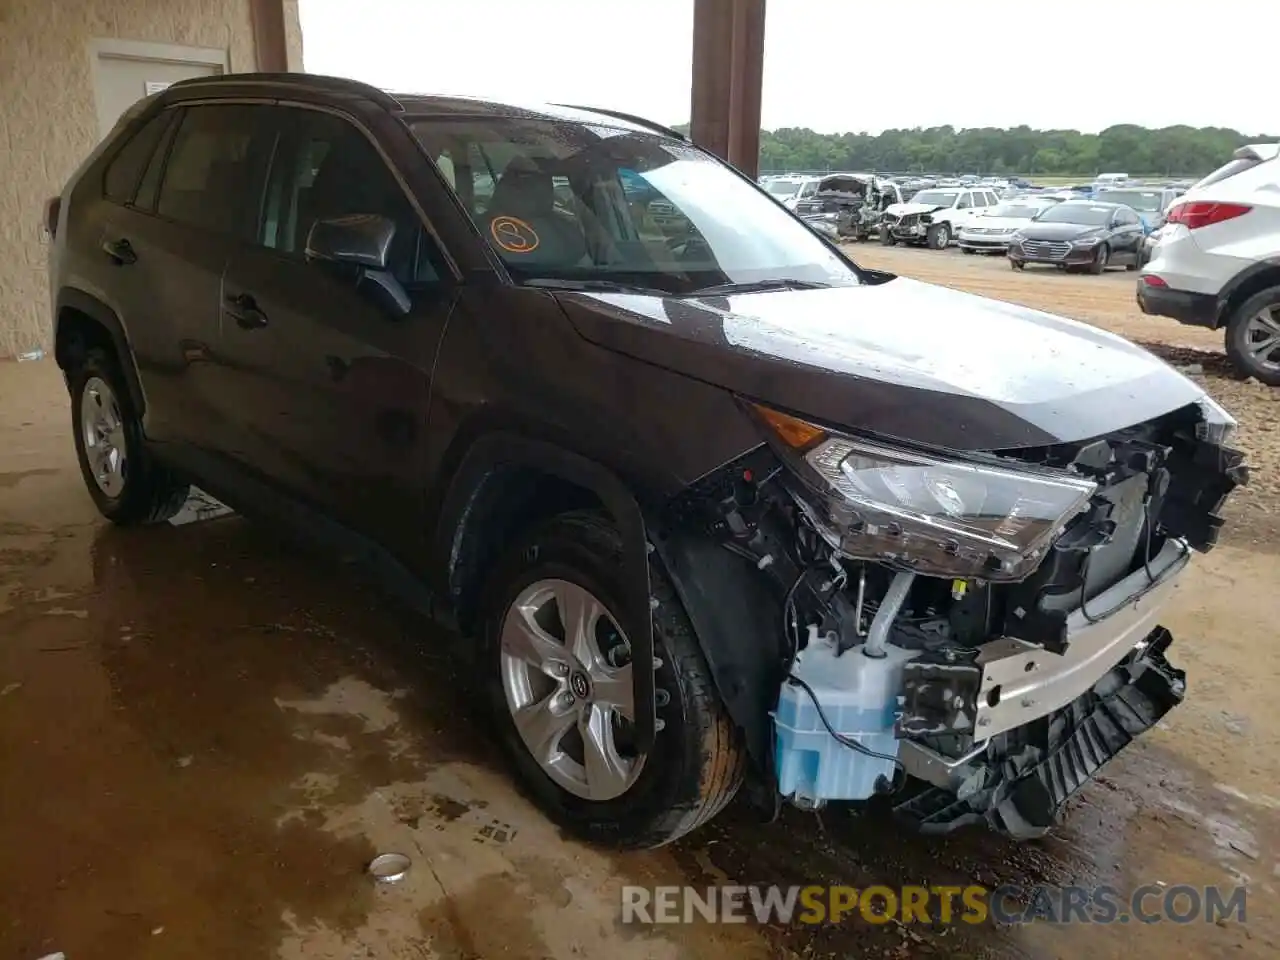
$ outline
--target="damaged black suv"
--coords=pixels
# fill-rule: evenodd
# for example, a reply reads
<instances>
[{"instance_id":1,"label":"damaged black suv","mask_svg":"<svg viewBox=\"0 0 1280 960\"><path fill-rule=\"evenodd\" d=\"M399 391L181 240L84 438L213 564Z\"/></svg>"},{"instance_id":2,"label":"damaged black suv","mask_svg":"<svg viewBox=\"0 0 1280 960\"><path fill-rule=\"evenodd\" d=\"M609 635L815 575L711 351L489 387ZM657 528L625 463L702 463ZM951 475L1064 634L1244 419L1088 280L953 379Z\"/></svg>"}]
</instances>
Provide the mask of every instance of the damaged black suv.
<instances>
[{"instance_id":1,"label":"damaged black suv","mask_svg":"<svg viewBox=\"0 0 1280 960\"><path fill-rule=\"evenodd\" d=\"M1172 637L1157 622L1191 557L1216 542L1224 498L1246 476L1229 417L1192 382L1130 342L1069 320L860 268L745 178L670 130L608 111L389 94L351 82L304 75L244 75L181 82L135 106L48 206L57 359L69 386L75 445L88 489L103 514L121 525L165 520L196 484L233 507L344 545L399 584L429 586L432 609L466 639L499 734L524 785L550 815L592 840L634 846L665 843L714 817L743 785L770 810L782 799L808 807L884 794L902 816L931 831L979 821L1019 838L1047 831L1070 795L1183 697L1184 676L1164 658Z\"/></svg>"}]
</instances>

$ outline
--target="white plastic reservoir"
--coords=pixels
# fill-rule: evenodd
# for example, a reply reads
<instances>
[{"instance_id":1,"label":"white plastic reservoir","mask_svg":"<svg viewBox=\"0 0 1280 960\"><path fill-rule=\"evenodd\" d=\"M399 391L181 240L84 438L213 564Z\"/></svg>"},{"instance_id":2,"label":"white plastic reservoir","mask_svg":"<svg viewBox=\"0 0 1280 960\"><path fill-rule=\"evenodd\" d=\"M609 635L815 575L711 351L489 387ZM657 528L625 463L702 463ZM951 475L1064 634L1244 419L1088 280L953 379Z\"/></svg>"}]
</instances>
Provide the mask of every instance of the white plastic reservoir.
<instances>
[{"instance_id":1,"label":"white plastic reservoir","mask_svg":"<svg viewBox=\"0 0 1280 960\"><path fill-rule=\"evenodd\" d=\"M899 744L893 732L903 665L917 653L887 644L883 658L865 656L860 645L838 655L834 639L816 638L797 656L791 672L811 687L833 729L880 755L896 758ZM781 794L811 805L828 800L858 800L873 796L880 776L892 783L896 767L892 760L873 758L838 741L827 731L809 694L800 685L784 682L775 714L777 770Z\"/></svg>"}]
</instances>

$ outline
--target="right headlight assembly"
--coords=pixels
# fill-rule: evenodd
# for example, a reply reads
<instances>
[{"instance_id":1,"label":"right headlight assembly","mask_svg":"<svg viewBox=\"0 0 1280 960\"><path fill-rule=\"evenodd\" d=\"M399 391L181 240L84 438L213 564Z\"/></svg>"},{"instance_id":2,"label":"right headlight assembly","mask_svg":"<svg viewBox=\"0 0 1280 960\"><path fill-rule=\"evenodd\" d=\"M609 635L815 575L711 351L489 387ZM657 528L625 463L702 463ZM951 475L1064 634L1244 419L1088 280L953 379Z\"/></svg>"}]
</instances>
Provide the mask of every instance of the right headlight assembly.
<instances>
[{"instance_id":1,"label":"right headlight assembly","mask_svg":"<svg viewBox=\"0 0 1280 960\"><path fill-rule=\"evenodd\" d=\"M825 539L843 555L857 559L873 559L933 576L1015 582L1031 574L1062 527L1085 507L1096 489L1095 482L1065 471L1029 466L1010 466L919 452L839 434L768 408L754 406L770 433L772 444L790 468L792 495Z\"/></svg>"}]
</instances>

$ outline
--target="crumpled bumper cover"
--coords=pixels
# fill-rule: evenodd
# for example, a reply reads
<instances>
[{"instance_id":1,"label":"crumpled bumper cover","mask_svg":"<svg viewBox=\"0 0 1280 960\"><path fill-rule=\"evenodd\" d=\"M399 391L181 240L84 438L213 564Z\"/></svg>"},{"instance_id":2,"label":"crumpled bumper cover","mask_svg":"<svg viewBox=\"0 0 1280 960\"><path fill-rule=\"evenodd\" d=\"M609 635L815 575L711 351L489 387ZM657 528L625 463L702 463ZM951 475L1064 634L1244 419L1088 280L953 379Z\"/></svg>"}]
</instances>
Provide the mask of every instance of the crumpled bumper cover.
<instances>
[{"instance_id":1,"label":"crumpled bumper cover","mask_svg":"<svg viewBox=\"0 0 1280 960\"><path fill-rule=\"evenodd\" d=\"M992 738L970 774L953 789L932 786L897 806L896 812L924 833L944 833L969 824L985 823L997 831L1019 840L1041 837L1056 824L1067 801L1111 759L1157 722L1183 699L1186 674L1170 665L1164 654L1173 638L1167 629L1158 626L1125 660L1115 666L1089 690L1061 708L1032 723Z\"/></svg>"}]
</instances>

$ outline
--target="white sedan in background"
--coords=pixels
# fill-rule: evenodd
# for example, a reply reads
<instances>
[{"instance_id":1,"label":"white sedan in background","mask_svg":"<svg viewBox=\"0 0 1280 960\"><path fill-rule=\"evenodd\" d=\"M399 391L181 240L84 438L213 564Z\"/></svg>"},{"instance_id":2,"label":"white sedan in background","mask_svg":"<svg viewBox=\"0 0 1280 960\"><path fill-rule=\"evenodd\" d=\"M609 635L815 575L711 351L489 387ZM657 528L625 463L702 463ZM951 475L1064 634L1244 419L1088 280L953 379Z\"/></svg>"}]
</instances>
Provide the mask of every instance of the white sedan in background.
<instances>
[{"instance_id":1,"label":"white sedan in background","mask_svg":"<svg viewBox=\"0 0 1280 960\"><path fill-rule=\"evenodd\" d=\"M1026 197L1004 201L981 216L975 217L960 229L958 236L958 244L964 254L983 253L1007 254L1010 239L1017 230L1023 227L1045 209L1061 202L1054 198L1036 197Z\"/></svg>"}]
</instances>

